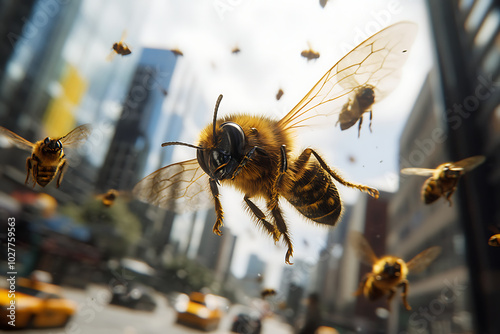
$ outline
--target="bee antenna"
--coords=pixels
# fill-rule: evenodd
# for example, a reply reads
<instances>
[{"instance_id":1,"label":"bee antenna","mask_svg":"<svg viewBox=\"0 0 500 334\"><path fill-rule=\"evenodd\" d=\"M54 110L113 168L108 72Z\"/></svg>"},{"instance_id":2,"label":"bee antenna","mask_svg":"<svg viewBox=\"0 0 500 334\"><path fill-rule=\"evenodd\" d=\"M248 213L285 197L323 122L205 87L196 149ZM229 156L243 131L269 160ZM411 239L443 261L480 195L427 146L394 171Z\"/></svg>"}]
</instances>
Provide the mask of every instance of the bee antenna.
<instances>
[{"instance_id":1,"label":"bee antenna","mask_svg":"<svg viewBox=\"0 0 500 334\"><path fill-rule=\"evenodd\" d=\"M163 142L161 146L163 147L175 145L187 146L188 147L194 148L199 150L203 150L204 148L202 147L190 144L181 142L165 142L164 144Z\"/></svg>"},{"instance_id":2,"label":"bee antenna","mask_svg":"<svg viewBox=\"0 0 500 334\"><path fill-rule=\"evenodd\" d=\"M216 126L217 114L220 103L224 95L220 94L216 102L215 107L213 121L213 139L215 144L217 142L216 137Z\"/></svg>"}]
</instances>

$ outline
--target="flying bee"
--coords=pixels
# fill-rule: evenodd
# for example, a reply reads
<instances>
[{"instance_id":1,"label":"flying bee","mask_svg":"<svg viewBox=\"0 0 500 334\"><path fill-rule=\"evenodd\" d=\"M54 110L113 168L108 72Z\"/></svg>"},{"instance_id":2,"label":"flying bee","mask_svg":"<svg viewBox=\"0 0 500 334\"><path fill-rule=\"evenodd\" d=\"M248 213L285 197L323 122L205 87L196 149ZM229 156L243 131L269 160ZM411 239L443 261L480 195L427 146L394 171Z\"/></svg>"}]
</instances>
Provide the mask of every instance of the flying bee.
<instances>
[{"instance_id":1,"label":"flying bee","mask_svg":"<svg viewBox=\"0 0 500 334\"><path fill-rule=\"evenodd\" d=\"M341 216L342 204L334 180L345 186L357 189L377 198L379 194L376 189L347 181L336 171L331 168L316 150L310 148L297 152L293 150L295 130L319 124L323 125L328 121L332 121L346 102L347 96L355 91L357 87L368 84L386 87L385 80L390 79L393 68L388 59L393 59L392 53L400 54L400 48L407 48L408 36L414 35L415 24L407 22L402 22L391 26L370 37L355 48L328 71L293 109L280 120L245 114L234 114L218 119L217 114L222 95L217 99L212 122L203 129L197 145L178 142L166 142L161 146L182 145L197 149L196 159L174 163L158 170L142 179L132 190L137 199L180 212L215 205L216 218L212 231L220 236L224 216L219 194L219 184L232 185L244 194L243 199L246 208L259 226L276 241L283 240L287 248L285 262L291 265L290 258L293 254L293 246L278 200L283 198L293 205L303 216L316 223L334 226ZM253 198L265 199L267 208L266 213L254 203ZM381 70L385 75L377 74ZM383 87L380 92L385 93Z\"/></svg>"},{"instance_id":2,"label":"flying bee","mask_svg":"<svg viewBox=\"0 0 500 334\"><path fill-rule=\"evenodd\" d=\"M491 246L496 247L500 247L500 234L495 234L489 238L488 244Z\"/></svg>"},{"instance_id":3,"label":"flying bee","mask_svg":"<svg viewBox=\"0 0 500 334\"><path fill-rule=\"evenodd\" d=\"M276 100L280 100L284 93L282 89L280 88L277 94L276 95Z\"/></svg>"},{"instance_id":4,"label":"flying bee","mask_svg":"<svg viewBox=\"0 0 500 334\"><path fill-rule=\"evenodd\" d=\"M401 173L409 175L415 175L430 176L423 185L421 192L422 199L425 204L429 204L434 202L442 196L446 198L450 206L452 205L451 197L455 191L460 177L465 173L477 167L485 161L485 156L473 156L454 163L449 162L441 164L434 169L420 168L405 168L401 170Z\"/></svg>"},{"instance_id":5,"label":"flying bee","mask_svg":"<svg viewBox=\"0 0 500 334\"><path fill-rule=\"evenodd\" d=\"M122 55L123 56L131 54L132 52L128 45L123 42L125 40L126 36L126 31L124 31L121 38L119 42L117 42L113 43L112 50L113 50L107 58L107 60L111 60L114 56L116 54Z\"/></svg>"},{"instance_id":6,"label":"flying bee","mask_svg":"<svg viewBox=\"0 0 500 334\"><path fill-rule=\"evenodd\" d=\"M37 182L40 186L44 187L54 179L58 175L55 187L59 187L68 164L62 147L75 147L83 143L87 138L91 131L90 125L86 124L76 128L63 137L53 138L48 137L33 144L16 134L6 128L0 127L0 134L7 138L13 144L19 148L32 152L31 157L28 157L26 162L27 176L25 182L27 184L31 175L33 179L33 188Z\"/></svg>"},{"instance_id":7,"label":"flying bee","mask_svg":"<svg viewBox=\"0 0 500 334\"><path fill-rule=\"evenodd\" d=\"M261 295L262 299L265 299L267 297L276 295L277 293L275 289L265 289L261 291Z\"/></svg>"},{"instance_id":8,"label":"flying bee","mask_svg":"<svg viewBox=\"0 0 500 334\"><path fill-rule=\"evenodd\" d=\"M237 46L236 46L232 49L231 53L232 51L232 54L237 54L241 52L240 48Z\"/></svg>"},{"instance_id":9,"label":"flying bee","mask_svg":"<svg viewBox=\"0 0 500 334\"><path fill-rule=\"evenodd\" d=\"M97 197L95 198L102 201L103 205L107 207L111 207L115 202L118 197L126 198L128 195L128 193L123 191L119 191L114 189L110 189L105 193L94 196Z\"/></svg>"},{"instance_id":10,"label":"flying bee","mask_svg":"<svg viewBox=\"0 0 500 334\"><path fill-rule=\"evenodd\" d=\"M319 58L320 56L319 52L313 50L309 42L308 41L308 45L309 49L305 50L302 51L301 54L302 57L307 58L308 61Z\"/></svg>"},{"instance_id":11,"label":"flying bee","mask_svg":"<svg viewBox=\"0 0 500 334\"><path fill-rule=\"evenodd\" d=\"M372 271L364 275L355 294L357 296L362 294L368 299L372 301L388 295L387 299L389 304L395 294L398 287L403 287L402 300L404 305L407 310L412 310L407 301L407 297L409 288L409 283L407 279L407 275L421 272L440 254L441 250L440 246L433 246L423 251L407 262L398 257L390 255L386 255L378 258L375 254L369 243L361 233L356 231L352 231L349 236L349 241L354 248L361 261L366 264L372 266Z\"/></svg>"},{"instance_id":12,"label":"flying bee","mask_svg":"<svg viewBox=\"0 0 500 334\"><path fill-rule=\"evenodd\" d=\"M174 49L169 50L177 57L178 56L182 56L184 55L182 51L176 48Z\"/></svg>"}]
</instances>

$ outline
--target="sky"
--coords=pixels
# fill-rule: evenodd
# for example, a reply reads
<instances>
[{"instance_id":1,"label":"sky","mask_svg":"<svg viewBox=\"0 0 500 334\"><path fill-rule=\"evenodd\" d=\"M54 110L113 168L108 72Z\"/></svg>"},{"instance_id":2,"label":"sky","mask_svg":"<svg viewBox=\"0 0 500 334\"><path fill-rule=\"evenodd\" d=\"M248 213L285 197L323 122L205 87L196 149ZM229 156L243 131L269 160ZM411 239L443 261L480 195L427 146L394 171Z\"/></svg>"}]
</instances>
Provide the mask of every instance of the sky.
<instances>
[{"instance_id":1,"label":"sky","mask_svg":"<svg viewBox=\"0 0 500 334\"><path fill-rule=\"evenodd\" d=\"M139 43L144 47L177 48L185 54L179 61L192 67L211 114L218 94L224 95L219 111L220 116L230 113L245 112L266 115L278 119L284 116L342 56L365 39L388 25L401 21L412 21L418 24L418 33L403 71L400 83L392 93L373 107L372 134L368 129L368 120L366 116L359 139L356 126L344 132L338 128L309 131L299 134L298 147L314 147L323 155L326 161L350 181L369 185L385 191L396 191L398 183L398 142L404 125L433 61L432 43L424 1L395 0L385 1L359 0L330 0L323 9L317 0L276 0L270 1L248 0L201 0L179 1L150 0L150 12ZM231 189L222 189L222 204L226 212L226 224L238 238L235 256L244 260L251 252L268 259L270 268L279 268L284 265L285 248L275 244L256 227L242 208L242 195ZM283 205L295 247L295 258L313 262L325 241L326 229L306 221L287 203ZM358 196L357 192L337 185L345 203L353 204ZM236 261L231 270L240 278L245 272L247 261ZM299 54L310 47L321 54L318 59L309 61ZM285 92L278 102L275 97L280 88ZM269 283L276 286L279 275L275 274ZM230 52L235 46L242 50L237 55Z\"/></svg>"}]
</instances>

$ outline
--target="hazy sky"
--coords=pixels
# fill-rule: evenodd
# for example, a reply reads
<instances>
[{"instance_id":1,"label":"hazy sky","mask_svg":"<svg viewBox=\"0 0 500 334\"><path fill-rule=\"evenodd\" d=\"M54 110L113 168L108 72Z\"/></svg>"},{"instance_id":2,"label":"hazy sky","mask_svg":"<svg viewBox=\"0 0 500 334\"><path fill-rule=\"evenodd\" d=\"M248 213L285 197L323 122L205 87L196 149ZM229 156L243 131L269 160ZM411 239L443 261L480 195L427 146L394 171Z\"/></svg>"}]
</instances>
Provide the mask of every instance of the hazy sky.
<instances>
[{"instance_id":1,"label":"hazy sky","mask_svg":"<svg viewBox=\"0 0 500 334\"><path fill-rule=\"evenodd\" d=\"M142 46L165 48L179 48L184 54L182 61L192 67L202 88L211 114L217 95L225 94L218 114L241 112L270 115L278 119L286 114L333 65L352 48L374 33L395 22L407 20L419 24L418 34L403 72L401 81L395 92L373 107L373 134L368 131L368 116L363 124L361 138L357 139L357 125L346 131L335 128L304 133L299 138L299 146L317 148L324 156L327 162L340 171L350 181L377 187L383 190L396 191L398 179L398 142L403 127L424 79L432 64L431 42L424 1L404 0L379 1L367 0L360 1L330 0L323 9L317 0L276 0L272 1L246 0L201 0L179 1L151 0L150 15L142 36ZM239 238L235 256L244 260L236 261L232 269L239 276L243 275L247 262L246 258L252 251L280 266L284 264L285 247L275 247L271 239L261 233L242 209L242 196L232 190L222 189L223 203L226 213L226 224ZM314 259L324 242L326 230L302 219L286 204L285 209L295 246L295 258ZM309 61L299 55L310 46L321 54L319 59ZM339 187L343 200L352 204L355 200L358 192ZM280 87L285 93L278 102L275 97ZM230 52L235 46L242 50L238 55ZM308 239L308 247L301 239ZM271 285L277 284L275 277Z\"/></svg>"}]
</instances>

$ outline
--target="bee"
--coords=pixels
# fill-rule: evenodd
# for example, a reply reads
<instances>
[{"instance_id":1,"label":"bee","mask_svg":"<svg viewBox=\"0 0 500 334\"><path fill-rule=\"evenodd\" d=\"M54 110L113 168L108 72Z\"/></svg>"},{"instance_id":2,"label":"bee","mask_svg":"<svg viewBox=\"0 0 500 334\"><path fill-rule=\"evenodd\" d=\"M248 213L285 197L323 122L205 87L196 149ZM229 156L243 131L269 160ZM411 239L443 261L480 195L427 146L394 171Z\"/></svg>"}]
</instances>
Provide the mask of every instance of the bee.
<instances>
[{"instance_id":1,"label":"bee","mask_svg":"<svg viewBox=\"0 0 500 334\"><path fill-rule=\"evenodd\" d=\"M127 192L119 191L114 189L110 189L105 193L94 196L97 197L95 198L102 201L103 205L107 207L111 207L115 202L118 197L127 197Z\"/></svg>"},{"instance_id":2,"label":"bee","mask_svg":"<svg viewBox=\"0 0 500 334\"><path fill-rule=\"evenodd\" d=\"M500 247L500 234L495 234L489 238L488 244L491 246L496 247Z\"/></svg>"},{"instance_id":3,"label":"bee","mask_svg":"<svg viewBox=\"0 0 500 334\"><path fill-rule=\"evenodd\" d=\"M372 266L372 271L364 275L357 290L354 294L358 296L362 294L368 299L372 301L388 295L387 299L389 304L395 294L398 287L403 287L402 300L404 305L407 310L412 310L407 301L407 297L409 288L409 283L406 276L410 273L418 273L424 270L441 253L441 247L435 246L429 248L423 251L407 262L398 257L390 255L386 255L378 258L375 254L369 243L361 233L356 231L352 231L349 236L349 241L356 251L358 256L363 263Z\"/></svg>"},{"instance_id":4,"label":"bee","mask_svg":"<svg viewBox=\"0 0 500 334\"><path fill-rule=\"evenodd\" d=\"M178 49L172 49L170 50L176 57L178 56L182 56L184 55L182 51Z\"/></svg>"},{"instance_id":5,"label":"bee","mask_svg":"<svg viewBox=\"0 0 500 334\"><path fill-rule=\"evenodd\" d=\"M280 100L284 93L282 89L279 89L278 93L276 95L276 100Z\"/></svg>"},{"instance_id":6,"label":"bee","mask_svg":"<svg viewBox=\"0 0 500 334\"><path fill-rule=\"evenodd\" d=\"M308 41L308 45L309 49L305 50L302 51L301 54L302 57L307 58L308 61L319 58L320 56L319 52L314 51L311 46L309 42Z\"/></svg>"},{"instance_id":7,"label":"bee","mask_svg":"<svg viewBox=\"0 0 500 334\"><path fill-rule=\"evenodd\" d=\"M265 289L261 291L261 295L262 299L265 299L267 297L276 295L277 293L275 289Z\"/></svg>"},{"instance_id":8,"label":"bee","mask_svg":"<svg viewBox=\"0 0 500 334\"><path fill-rule=\"evenodd\" d=\"M125 40L126 36L126 31L124 31L121 38L119 42L117 42L113 43L112 50L113 50L107 59L111 60L115 54L118 54L123 56L128 55L132 53L131 49L123 42Z\"/></svg>"},{"instance_id":9,"label":"bee","mask_svg":"<svg viewBox=\"0 0 500 334\"><path fill-rule=\"evenodd\" d=\"M7 138L13 144L19 148L32 152L31 157L28 157L26 162L27 176L25 182L27 184L31 174L33 181L33 188L37 183L41 186L44 187L54 179L58 175L55 187L59 187L68 164L62 147L75 147L83 143L87 138L91 131L90 125L86 124L76 128L63 137L53 138L47 137L43 140L38 141L34 144L5 128L0 127L0 134Z\"/></svg>"},{"instance_id":10,"label":"bee","mask_svg":"<svg viewBox=\"0 0 500 334\"><path fill-rule=\"evenodd\" d=\"M231 53L232 51L232 54L237 54L241 52L240 48L237 46L236 46L232 49Z\"/></svg>"},{"instance_id":11,"label":"bee","mask_svg":"<svg viewBox=\"0 0 500 334\"><path fill-rule=\"evenodd\" d=\"M426 204L430 204L436 201L442 196L448 201L450 206L452 206L451 197L455 191L460 177L465 173L477 167L485 161L485 156L473 156L454 163L449 162L441 164L434 169L420 168L405 168L401 170L401 173L409 175L415 175L430 176L423 185L421 192L422 201Z\"/></svg>"},{"instance_id":12,"label":"bee","mask_svg":"<svg viewBox=\"0 0 500 334\"><path fill-rule=\"evenodd\" d=\"M162 147L180 145L196 149L197 155L195 159L174 163L158 170L140 180L132 192L137 199L165 208L174 208L177 213L215 205L216 219L212 232L220 236L224 217L218 188L221 184L232 185L243 193L243 202L256 223L276 241L282 240L287 248L285 263L291 264L290 259L293 255L293 247L288 227L283 217L279 202L283 198L295 207L303 216L316 223L334 226L342 215L342 204L334 180L345 186L357 189L378 198L379 193L376 189L347 181L338 172L331 168L315 149L307 148L300 153L293 150L295 130L319 124L323 125L338 114L347 97L359 86L369 82L373 85L384 84L392 72L392 64L388 62L395 49L405 45L408 31L413 32L415 24L402 22L391 26L372 36L355 48L328 71L293 109L280 120L246 114L234 114L218 119L217 114L222 95L217 99L212 122L202 130L197 145L180 142L165 142ZM264 199L267 207L266 213L253 202L254 198ZM379 70L386 74L380 76Z\"/></svg>"}]
</instances>

